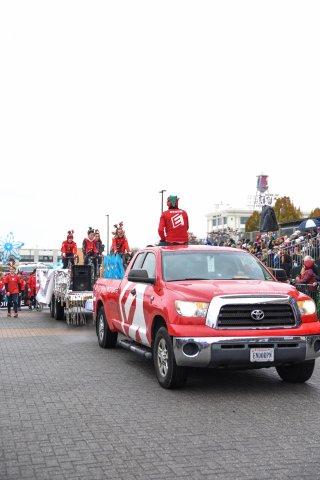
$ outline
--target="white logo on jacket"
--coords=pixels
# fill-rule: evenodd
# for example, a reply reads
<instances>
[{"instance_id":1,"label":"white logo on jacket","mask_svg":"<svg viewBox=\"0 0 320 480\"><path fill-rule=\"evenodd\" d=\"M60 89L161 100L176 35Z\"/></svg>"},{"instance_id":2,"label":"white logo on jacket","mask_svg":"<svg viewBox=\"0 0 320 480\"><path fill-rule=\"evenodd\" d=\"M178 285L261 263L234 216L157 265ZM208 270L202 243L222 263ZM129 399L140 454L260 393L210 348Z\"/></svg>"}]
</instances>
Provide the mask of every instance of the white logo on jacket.
<instances>
[{"instance_id":1,"label":"white logo on jacket","mask_svg":"<svg viewBox=\"0 0 320 480\"><path fill-rule=\"evenodd\" d=\"M177 228L177 227L185 225L184 224L183 214L179 213L175 215L171 218L171 220L173 228Z\"/></svg>"}]
</instances>

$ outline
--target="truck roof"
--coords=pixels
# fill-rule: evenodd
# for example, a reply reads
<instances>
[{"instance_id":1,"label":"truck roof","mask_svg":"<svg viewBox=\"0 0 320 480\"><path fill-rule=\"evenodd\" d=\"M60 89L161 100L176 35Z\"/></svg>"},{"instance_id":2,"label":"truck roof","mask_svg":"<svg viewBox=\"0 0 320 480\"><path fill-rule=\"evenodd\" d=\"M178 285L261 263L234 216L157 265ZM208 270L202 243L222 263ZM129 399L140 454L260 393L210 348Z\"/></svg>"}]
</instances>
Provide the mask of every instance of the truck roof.
<instances>
[{"instance_id":1,"label":"truck roof","mask_svg":"<svg viewBox=\"0 0 320 480\"><path fill-rule=\"evenodd\" d=\"M221 246L199 245L171 245L169 246L149 246L144 249L140 249L143 250L158 250L166 252L181 251L206 251L210 250L215 251L239 251L249 253L244 250L238 248Z\"/></svg>"}]
</instances>

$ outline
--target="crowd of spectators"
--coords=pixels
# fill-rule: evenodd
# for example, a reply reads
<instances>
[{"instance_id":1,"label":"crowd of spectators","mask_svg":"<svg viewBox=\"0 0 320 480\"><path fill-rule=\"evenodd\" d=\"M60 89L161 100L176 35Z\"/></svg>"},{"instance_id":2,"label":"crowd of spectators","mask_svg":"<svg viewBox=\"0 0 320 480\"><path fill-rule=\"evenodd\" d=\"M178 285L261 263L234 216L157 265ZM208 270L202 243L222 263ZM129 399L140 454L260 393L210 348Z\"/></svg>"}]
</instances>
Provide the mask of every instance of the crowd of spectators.
<instances>
[{"instance_id":1,"label":"crowd of spectators","mask_svg":"<svg viewBox=\"0 0 320 480\"><path fill-rule=\"evenodd\" d=\"M304 257L308 255L312 257L319 266L320 262L320 229L312 229L304 231L296 230L292 235L282 235L278 233L257 233L254 240L250 240L247 235L231 229L225 229L220 231L211 233L207 238L204 243L217 246L226 246L244 249L253 254L269 267L274 268L281 268L286 271L288 278L295 278L300 272Z\"/></svg>"}]
</instances>

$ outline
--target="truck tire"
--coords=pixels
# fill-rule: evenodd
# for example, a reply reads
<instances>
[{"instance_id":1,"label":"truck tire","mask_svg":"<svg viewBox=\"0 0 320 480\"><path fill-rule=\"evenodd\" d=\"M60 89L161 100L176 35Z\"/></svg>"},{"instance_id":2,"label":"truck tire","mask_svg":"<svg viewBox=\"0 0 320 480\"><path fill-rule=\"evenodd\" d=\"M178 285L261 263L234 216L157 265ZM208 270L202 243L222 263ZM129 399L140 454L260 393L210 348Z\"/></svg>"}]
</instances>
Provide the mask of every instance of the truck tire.
<instances>
[{"instance_id":1,"label":"truck tire","mask_svg":"<svg viewBox=\"0 0 320 480\"><path fill-rule=\"evenodd\" d=\"M303 383L310 379L313 373L314 368L315 364L315 360L311 360L300 363L284 366L280 366L276 367L277 372L282 380L286 382L293 383Z\"/></svg>"},{"instance_id":2,"label":"truck tire","mask_svg":"<svg viewBox=\"0 0 320 480\"><path fill-rule=\"evenodd\" d=\"M53 318L55 318L55 299L54 294L51 299L50 306L50 316Z\"/></svg>"},{"instance_id":3,"label":"truck tire","mask_svg":"<svg viewBox=\"0 0 320 480\"><path fill-rule=\"evenodd\" d=\"M100 307L97 314L97 325L96 329L97 333L99 346L102 348L113 348L117 345L118 332L112 332L109 327L105 314L103 307Z\"/></svg>"},{"instance_id":4,"label":"truck tire","mask_svg":"<svg viewBox=\"0 0 320 480\"><path fill-rule=\"evenodd\" d=\"M158 381L163 388L168 389L181 388L186 384L188 371L186 367L177 366L175 359L172 343L172 340L165 327L160 327L156 334L153 346L153 357L154 365Z\"/></svg>"},{"instance_id":5,"label":"truck tire","mask_svg":"<svg viewBox=\"0 0 320 480\"><path fill-rule=\"evenodd\" d=\"M54 307L54 318L57 320L64 320L64 306L56 299L55 298Z\"/></svg>"}]
</instances>

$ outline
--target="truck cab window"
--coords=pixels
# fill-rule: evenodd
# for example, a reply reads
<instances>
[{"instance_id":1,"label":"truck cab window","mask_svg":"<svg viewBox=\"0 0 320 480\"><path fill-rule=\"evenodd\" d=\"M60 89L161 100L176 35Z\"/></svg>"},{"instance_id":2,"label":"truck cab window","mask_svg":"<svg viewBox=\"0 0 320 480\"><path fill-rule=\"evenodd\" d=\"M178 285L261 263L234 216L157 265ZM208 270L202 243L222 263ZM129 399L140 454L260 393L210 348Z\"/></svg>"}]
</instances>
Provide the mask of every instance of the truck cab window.
<instances>
[{"instance_id":1,"label":"truck cab window","mask_svg":"<svg viewBox=\"0 0 320 480\"><path fill-rule=\"evenodd\" d=\"M147 271L148 273L148 277L150 278L154 278L155 276L156 263L155 256L153 253L147 253L147 254L143 263L142 269Z\"/></svg>"},{"instance_id":2,"label":"truck cab window","mask_svg":"<svg viewBox=\"0 0 320 480\"><path fill-rule=\"evenodd\" d=\"M141 253L137 256L131 269L138 270L140 270L145 257L145 252Z\"/></svg>"}]
</instances>

